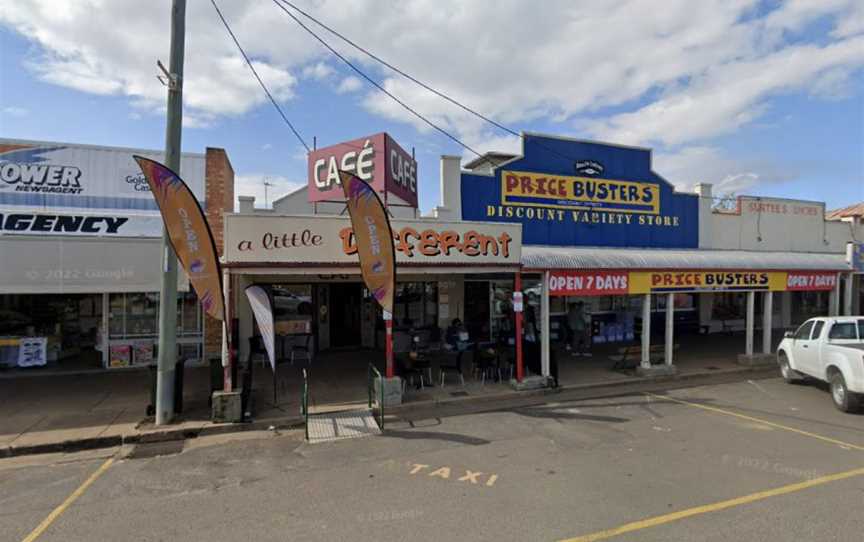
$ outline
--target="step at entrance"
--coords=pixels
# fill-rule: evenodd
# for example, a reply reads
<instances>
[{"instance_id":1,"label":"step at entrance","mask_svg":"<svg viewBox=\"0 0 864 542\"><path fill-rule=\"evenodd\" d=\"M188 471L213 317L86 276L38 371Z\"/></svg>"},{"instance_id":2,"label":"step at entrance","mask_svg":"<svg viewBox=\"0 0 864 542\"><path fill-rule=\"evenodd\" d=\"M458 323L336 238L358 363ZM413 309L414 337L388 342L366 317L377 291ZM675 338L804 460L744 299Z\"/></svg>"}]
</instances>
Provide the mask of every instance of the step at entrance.
<instances>
[{"instance_id":1,"label":"step at entrance","mask_svg":"<svg viewBox=\"0 0 864 542\"><path fill-rule=\"evenodd\" d=\"M326 442L382 434L371 410L367 408L363 410L354 410L315 414L310 414L308 418L308 439L310 443Z\"/></svg>"}]
</instances>

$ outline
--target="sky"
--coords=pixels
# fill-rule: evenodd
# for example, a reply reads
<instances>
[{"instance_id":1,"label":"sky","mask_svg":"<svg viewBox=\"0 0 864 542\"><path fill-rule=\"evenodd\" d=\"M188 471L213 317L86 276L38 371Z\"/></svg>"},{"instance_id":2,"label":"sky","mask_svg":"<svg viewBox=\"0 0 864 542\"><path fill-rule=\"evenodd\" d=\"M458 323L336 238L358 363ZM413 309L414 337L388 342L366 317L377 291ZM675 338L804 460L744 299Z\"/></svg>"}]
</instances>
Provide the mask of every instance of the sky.
<instances>
[{"instance_id":1,"label":"sky","mask_svg":"<svg viewBox=\"0 0 864 542\"><path fill-rule=\"evenodd\" d=\"M750 1L746 0L545 0L541 3L524 0L291 0L294 4L390 63L516 132L532 131L653 148L653 170L685 191L699 182L712 182L716 194L743 194L825 201L829 209L864 200L864 2L857 0ZM157 80L156 60L169 61L170 0L0 0L0 137L164 149L166 88ZM442 153L472 159L476 155L426 125L362 79L288 17L273 0L216 0L265 83L308 145L321 147L381 131L389 132L404 148L416 151L421 209L427 211L439 202L439 160ZM306 184L306 152L266 98L207 0L191 0L187 6L183 150L202 153L207 146L226 148L236 172L236 195L254 195L263 206L265 179L270 182L269 201ZM519 139L451 105L384 67L304 20L371 78L475 151L519 152Z\"/></svg>"}]
</instances>

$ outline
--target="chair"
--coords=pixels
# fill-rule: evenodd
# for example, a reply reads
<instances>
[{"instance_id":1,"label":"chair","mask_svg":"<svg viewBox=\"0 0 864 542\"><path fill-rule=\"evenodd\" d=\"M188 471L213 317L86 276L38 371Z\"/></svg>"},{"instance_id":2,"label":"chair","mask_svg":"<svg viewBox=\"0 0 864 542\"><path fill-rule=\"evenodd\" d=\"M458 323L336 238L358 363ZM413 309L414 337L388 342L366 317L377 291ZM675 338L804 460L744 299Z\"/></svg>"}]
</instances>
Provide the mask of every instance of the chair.
<instances>
[{"instance_id":1,"label":"chair","mask_svg":"<svg viewBox=\"0 0 864 542\"><path fill-rule=\"evenodd\" d=\"M310 366L313 361L313 353L311 344L312 334L307 334L302 336L294 336L290 348L290 362L292 366L297 358L308 362Z\"/></svg>"},{"instance_id":2,"label":"chair","mask_svg":"<svg viewBox=\"0 0 864 542\"><path fill-rule=\"evenodd\" d=\"M261 336L254 336L249 338L249 350L248 363L250 367L257 357L262 365L269 365L269 358Z\"/></svg>"},{"instance_id":3,"label":"chair","mask_svg":"<svg viewBox=\"0 0 864 542\"><path fill-rule=\"evenodd\" d=\"M423 390L425 386L424 375L423 371L406 363L403 358L397 358L396 365L397 373L402 376L403 384L403 393L404 393L409 382L413 387L415 380L415 376L419 381L419 389Z\"/></svg>"},{"instance_id":4,"label":"chair","mask_svg":"<svg viewBox=\"0 0 864 542\"><path fill-rule=\"evenodd\" d=\"M454 350L447 353L451 355L455 354L451 363L442 363L439 365L440 383L441 387L444 388L445 379L447 372L458 374L462 385L464 388L464 378L462 370L462 358L464 351L462 350Z\"/></svg>"}]
</instances>

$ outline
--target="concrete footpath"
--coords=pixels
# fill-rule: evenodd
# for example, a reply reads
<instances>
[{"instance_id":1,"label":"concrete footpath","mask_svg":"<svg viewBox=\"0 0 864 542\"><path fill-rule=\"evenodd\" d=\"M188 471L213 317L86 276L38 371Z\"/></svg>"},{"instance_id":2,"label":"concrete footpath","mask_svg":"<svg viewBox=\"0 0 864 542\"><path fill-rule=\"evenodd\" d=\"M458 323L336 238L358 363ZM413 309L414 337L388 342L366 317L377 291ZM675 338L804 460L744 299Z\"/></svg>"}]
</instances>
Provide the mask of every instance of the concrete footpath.
<instances>
[{"instance_id":1,"label":"concrete footpath","mask_svg":"<svg viewBox=\"0 0 864 542\"><path fill-rule=\"evenodd\" d=\"M303 427L298 394L290 390L281 390L278 404L273 403L271 386L256 386L254 401L254 422L238 424L214 424L209 421L209 368L187 369L183 413L169 426L155 427L146 416L146 408L150 401L150 374L145 370L130 370L84 374L60 374L32 376L0 375L0 408L4 414L0 419L0 458L32 454L73 451L132 443L187 439L207 435L273 428L284 429ZM624 380L563 385L559 388L517 392L501 386L494 391L466 386L458 396L447 394L386 409L387 417L447 416L466 411L494 410L541 404L547 401L605 397L641 391L651 391L773 377L778 373L775 367L761 368L736 367L716 371L692 371L670 377L650 378L631 377Z\"/></svg>"}]
</instances>

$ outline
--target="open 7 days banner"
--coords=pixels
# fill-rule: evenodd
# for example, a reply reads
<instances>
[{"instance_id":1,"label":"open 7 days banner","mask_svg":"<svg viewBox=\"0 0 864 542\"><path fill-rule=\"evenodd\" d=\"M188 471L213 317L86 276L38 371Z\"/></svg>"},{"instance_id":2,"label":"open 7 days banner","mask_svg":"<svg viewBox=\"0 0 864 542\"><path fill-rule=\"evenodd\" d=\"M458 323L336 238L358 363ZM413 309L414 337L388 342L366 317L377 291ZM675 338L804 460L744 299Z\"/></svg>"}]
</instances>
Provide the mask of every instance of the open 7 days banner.
<instances>
[{"instance_id":1,"label":"open 7 days banner","mask_svg":"<svg viewBox=\"0 0 864 542\"><path fill-rule=\"evenodd\" d=\"M352 225L361 266L362 277L367 287L386 313L392 314L395 284L395 249L392 231L386 211L379 197L369 185L354 175L340 171L341 180Z\"/></svg>"},{"instance_id":2,"label":"open 7 days banner","mask_svg":"<svg viewBox=\"0 0 864 542\"><path fill-rule=\"evenodd\" d=\"M788 272L731 270L705 271L673 271L635 272L610 270L606 271L551 271L549 282L550 296L592 296L679 292L742 291L829 291L837 286L837 272L803 271L792 271Z\"/></svg>"},{"instance_id":3,"label":"open 7 days banner","mask_svg":"<svg viewBox=\"0 0 864 542\"><path fill-rule=\"evenodd\" d=\"M179 176L167 167L155 161L137 155L133 158L138 162L156 200L173 248L195 291L205 312L217 320L224 320L224 301L222 293L221 274L214 240L202 210L196 198Z\"/></svg>"}]
</instances>

